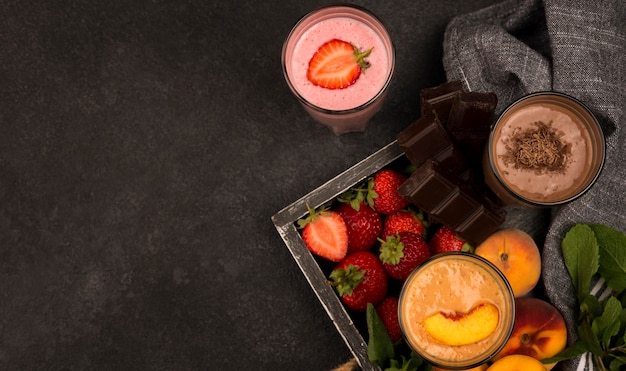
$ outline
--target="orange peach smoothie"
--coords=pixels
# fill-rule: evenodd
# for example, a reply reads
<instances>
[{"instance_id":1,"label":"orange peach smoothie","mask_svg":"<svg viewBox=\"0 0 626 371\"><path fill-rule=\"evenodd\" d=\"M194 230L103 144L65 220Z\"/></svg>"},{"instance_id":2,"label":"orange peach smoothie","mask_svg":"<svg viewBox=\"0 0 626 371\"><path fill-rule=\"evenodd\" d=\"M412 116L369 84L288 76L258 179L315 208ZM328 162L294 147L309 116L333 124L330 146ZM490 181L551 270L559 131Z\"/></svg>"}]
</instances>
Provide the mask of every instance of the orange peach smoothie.
<instances>
[{"instance_id":1,"label":"orange peach smoothie","mask_svg":"<svg viewBox=\"0 0 626 371\"><path fill-rule=\"evenodd\" d=\"M439 367L457 369L462 367L471 368L485 362L496 354L506 342L513 328L514 314L514 298L505 278L490 264L483 259L471 254L454 253L439 255L426 262L413 273L405 282L401 295L399 309L400 324L407 343L419 354L429 362ZM431 316L441 313L455 320L468 321L468 328L480 328L482 324L469 322L484 321L484 318L471 318L472 310L481 305L491 305L497 308L497 324L494 330L484 338L473 343L458 345L446 344L433 337L424 326L426 320ZM464 337L463 333L466 329L460 328L457 336ZM467 318L462 319L464 314L468 314Z\"/></svg>"}]
</instances>

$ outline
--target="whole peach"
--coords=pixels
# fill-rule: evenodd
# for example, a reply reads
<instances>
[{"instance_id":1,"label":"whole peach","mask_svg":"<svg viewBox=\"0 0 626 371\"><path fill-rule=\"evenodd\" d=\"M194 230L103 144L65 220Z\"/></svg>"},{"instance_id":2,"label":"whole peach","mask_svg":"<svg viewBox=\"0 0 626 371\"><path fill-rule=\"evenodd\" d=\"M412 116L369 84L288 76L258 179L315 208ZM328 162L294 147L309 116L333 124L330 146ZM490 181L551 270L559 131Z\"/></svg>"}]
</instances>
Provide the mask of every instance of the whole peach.
<instances>
[{"instance_id":1,"label":"whole peach","mask_svg":"<svg viewBox=\"0 0 626 371\"><path fill-rule=\"evenodd\" d=\"M481 365L470 369L456 370L459 371L485 371L488 369L488 365L487 364L483 364ZM434 367L433 366L432 371L452 371L450 370L444 369L436 367Z\"/></svg>"},{"instance_id":2,"label":"whole peach","mask_svg":"<svg viewBox=\"0 0 626 371\"><path fill-rule=\"evenodd\" d=\"M540 360L554 356L565 348L567 343L567 328L564 320L560 312L551 304L541 299L531 297L517 298L515 302L516 310L514 327L511 335L504 347L493 359L498 360L506 356L514 354L521 354ZM551 369L555 364L544 365L547 369Z\"/></svg>"},{"instance_id":3,"label":"whole peach","mask_svg":"<svg viewBox=\"0 0 626 371\"><path fill-rule=\"evenodd\" d=\"M516 354L517 355L510 355L502 358L492 364L486 371L546 371L547 369L540 361L534 358L529 356Z\"/></svg>"},{"instance_id":4,"label":"whole peach","mask_svg":"<svg viewBox=\"0 0 626 371\"><path fill-rule=\"evenodd\" d=\"M513 291L515 297L520 297L529 293L537 284L539 280L541 272L541 258L539 250L535 242L531 236L522 230L511 228L507 228L495 232L480 244L475 250L475 254L485 258L497 266L507 279Z\"/></svg>"}]
</instances>

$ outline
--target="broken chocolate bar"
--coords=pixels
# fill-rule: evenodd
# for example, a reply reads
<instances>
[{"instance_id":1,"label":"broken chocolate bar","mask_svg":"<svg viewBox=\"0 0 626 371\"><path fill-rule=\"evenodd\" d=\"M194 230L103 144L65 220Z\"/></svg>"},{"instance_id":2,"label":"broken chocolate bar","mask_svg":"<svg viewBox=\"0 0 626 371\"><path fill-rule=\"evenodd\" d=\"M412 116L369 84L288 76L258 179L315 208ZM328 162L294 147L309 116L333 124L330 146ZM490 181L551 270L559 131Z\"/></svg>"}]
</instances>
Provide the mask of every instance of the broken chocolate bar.
<instances>
[{"instance_id":1,"label":"broken chocolate bar","mask_svg":"<svg viewBox=\"0 0 626 371\"><path fill-rule=\"evenodd\" d=\"M411 124L405 129L397 135L397 141L409 160L416 166L420 165L425 161L442 150L452 145L452 142L444 127L433 112L429 112Z\"/></svg>"},{"instance_id":2,"label":"broken chocolate bar","mask_svg":"<svg viewBox=\"0 0 626 371\"><path fill-rule=\"evenodd\" d=\"M469 92L463 92L457 95L451 106L449 117L446 123L446 129L454 143L465 156L468 162L473 166L479 166L482 160L484 149L488 140L495 110L497 102L497 96L493 93Z\"/></svg>"},{"instance_id":3,"label":"broken chocolate bar","mask_svg":"<svg viewBox=\"0 0 626 371\"><path fill-rule=\"evenodd\" d=\"M451 105L446 127L449 133L468 130L473 131L489 131L493 118L494 113L497 103L497 96L493 93L471 92L462 92L457 95Z\"/></svg>"},{"instance_id":4,"label":"broken chocolate bar","mask_svg":"<svg viewBox=\"0 0 626 371\"><path fill-rule=\"evenodd\" d=\"M411 175L398 189L398 193L415 205L426 212L431 213L434 208L457 186L458 180L454 175L444 168L439 163L432 161L426 161L414 171Z\"/></svg>"},{"instance_id":5,"label":"broken chocolate bar","mask_svg":"<svg viewBox=\"0 0 626 371\"><path fill-rule=\"evenodd\" d=\"M448 119L452 104L459 94L464 91L461 82L457 80L453 81L447 82L438 86L421 90L420 95L421 114L424 115L432 111L434 111L442 123L445 123Z\"/></svg>"},{"instance_id":6,"label":"broken chocolate bar","mask_svg":"<svg viewBox=\"0 0 626 371\"><path fill-rule=\"evenodd\" d=\"M468 164L463 155L458 148L453 145L449 145L433 155L429 158L440 164L454 174L459 174L460 178L464 178L465 173L469 170Z\"/></svg>"},{"instance_id":7,"label":"broken chocolate bar","mask_svg":"<svg viewBox=\"0 0 626 371\"><path fill-rule=\"evenodd\" d=\"M486 195L479 193L470 186L471 183L461 178L439 163L431 160L425 162L414 171L411 175L398 189L398 193L422 210L428 214L431 222L443 224L454 230L472 243L480 243L485 237L494 232L504 222L506 215L503 209Z\"/></svg>"},{"instance_id":8,"label":"broken chocolate bar","mask_svg":"<svg viewBox=\"0 0 626 371\"><path fill-rule=\"evenodd\" d=\"M497 101L496 95L492 93L464 92L459 81L452 81L433 88L424 89L420 93L420 102L422 106L422 116L397 135L397 141L411 163L416 166L415 172L399 187L398 192L409 201L430 215L431 222L444 224L458 233L472 243L478 243L499 228L506 218L505 210L490 198L486 191L482 174L481 160L488 137Z\"/></svg>"},{"instance_id":9,"label":"broken chocolate bar","mask_svg":"<svg viewBox=\"0 0 626 371\"><path fill-rule=\"evenodd\" d=\"M480 204L478 199L470 190L462 185L453 188L446 197L441 200L437 206L433 209L429 215L432 222L440 222L447 225L450 228L454 230L478 209Z\"/></svg>"},{"instance_id":10,"label":"broken chocolate bar","mask_svg":"<svg viewBox=\"0 0 626 371\"><path fill-rule=\"evenodd\" d=\"M506 220L506 212L498 205L490 199L486 197L482 199L483 203L479 207L474 213L465 219L465 221L455 228L457 233L458 233L469 241L475 241L474 244L483 241L493 233L497 231L499 227Z\"/></svg>"}]
</instances>

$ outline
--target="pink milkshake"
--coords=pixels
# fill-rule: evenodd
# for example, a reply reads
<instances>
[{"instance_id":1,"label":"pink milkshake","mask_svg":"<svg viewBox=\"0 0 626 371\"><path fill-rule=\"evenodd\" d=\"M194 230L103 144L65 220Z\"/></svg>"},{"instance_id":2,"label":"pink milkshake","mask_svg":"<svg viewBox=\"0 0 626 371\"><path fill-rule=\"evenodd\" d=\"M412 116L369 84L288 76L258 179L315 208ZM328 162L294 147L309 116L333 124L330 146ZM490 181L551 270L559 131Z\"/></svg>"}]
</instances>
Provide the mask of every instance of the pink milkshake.
<instances>
[{"instance_id":1,"label":"pink milkshake","mask_svg":"<svg viewBox=\"0 0 626 371\"><path fill-rule=\"evenodd\" d=\"M288 85L306 110L317 121L327 126L337 135L349 132L364 131L369 120L381 107L393 74L395 59L394 49L388 33L378 19L370 13L360 8L346 5L326 7L308 14L297 23L284 43L282 57L283 71ZM323 44L335 39L343 41L362 51L372 50L365 60L369 66L362 70L356 81L347 87L341 88L328 88L314 84L307 76L310 61Z\"/></svg>"}]
</instances>

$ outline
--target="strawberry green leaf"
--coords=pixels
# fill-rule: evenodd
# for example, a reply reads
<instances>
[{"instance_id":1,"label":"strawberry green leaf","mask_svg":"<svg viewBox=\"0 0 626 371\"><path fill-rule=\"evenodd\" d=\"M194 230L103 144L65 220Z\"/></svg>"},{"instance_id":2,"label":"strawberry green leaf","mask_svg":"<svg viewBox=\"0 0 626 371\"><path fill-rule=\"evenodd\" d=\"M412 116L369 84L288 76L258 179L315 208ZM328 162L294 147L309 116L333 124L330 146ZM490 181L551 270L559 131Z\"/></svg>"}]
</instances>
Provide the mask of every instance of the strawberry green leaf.
<instances>
[{"instance_id":1,"label":"strawberry green leaf","mask_svg":"<svg viewBox=\"0 0 626 371\"><path fill-rule=\"evenodd\" d=\"M351 295L354 289L363 281L365 274L365 270L362 270L357 266L350 264L345 269L339 268L335 269L330 273L329 277L332 281L331 284L333 285L340 296L347 295Z\"/></svg>"},{"instance_id":2,"label":"strawberry green leaf","mask_svg":"<svg viewBox=\"0 0 626 371\"><path fill-rule=\"evenodd\" d=\"M373 208L374 206L374 199L378 198L379 196L377 192L373 189L374 187L374 183L373 178L369 177L367 183L367 188L365 198L366 196L366 202L369 206Z\"/></svg>"},{"instance_id":3,"label":"strawberry green leaf","mask_svg":"<svg viewBox=\"0 0 626 371\"><path fill-rule=\"evenodd\" d=\"M380 254L379 256L381 261L386 264L395 265L399 264L400 260L404 257L404 243L400 239L399 234L394 236L387 236L386 240L381 240Z\"/></svg>"},{"instance_id":4,"label":"strawberry green leaf","mask_svg":"<svg viewBox=\"0 0 626 371\"><path fill-rule=\"evenodd\" d=\"M354 210L359 211L360 209L361 202L364 199L363 192L353 189L349 189L336 198L340 203L349 203Z\"/></svg>"},{"instance_id":5,"label":"strawberry green leaf","mask_svg":"<svg viewBox=\"0 0 626 371\"><path fill-rule=\"evenodd\" d=\"M383 323L372 304L368 303L366 311L366 319L369 336L367 351L368 359L374 364L382 367L390 360L394 358L394 347L390 337Z\"/></svg>"},{"instance_id":6,"label":"strawberry green leaf","mask_svg":"<svg viewBox=\"0 0 626 371\"><path fill-rule=\"evenodd\" d=\"M318 216L327 214L326 211L328 210L327 207L323 206L321 207L317 210L309 206L307 202L306 206L309 213L306 218L302 218L297 221L298 227L299 229L303 229L306 225L314 221Z\"/></svg>"},{"instance_id":7,"label":"strawberry green leaf","mask_svg":"<svg viewBox=\"0 0 626 371\"><path fill-rule=\"evenodd\" d=\"M604 225L595 224L589 226L595 234L599 244L600 262L599 274L606 280L608 285L619 294L626 289L626 235L616 230Z\"/></svg>"},{"instance_id":8,"label":"strawberry green leaf","mask_svg":"<svg viewBox=\"0 0 626 371\"><path fill-rule=\"evenodd\" d=\"M565 264L577 293L577 296L580 302L590 292L590 282L592 278L598 271L599 259L599 247L594 232L588 225L578 224L573 227L567 232L565 237L562 242L562 251Z\"/></svg>"},{"instance_id":9,"label":"strawberry green leaf","mask_svg":"<svg viewBox=\"0 0 626 371\"><path fill-rule=\"evenodd\" d=\"M475 249L474 246L467 242L462 246L461 250L462 252L466 252L473 253Z\"/></svg>"}]
</instances>

